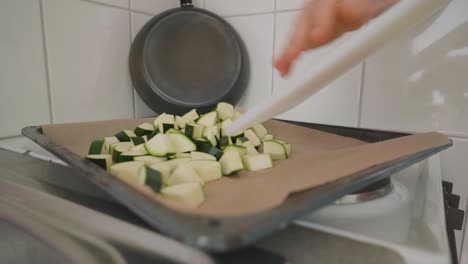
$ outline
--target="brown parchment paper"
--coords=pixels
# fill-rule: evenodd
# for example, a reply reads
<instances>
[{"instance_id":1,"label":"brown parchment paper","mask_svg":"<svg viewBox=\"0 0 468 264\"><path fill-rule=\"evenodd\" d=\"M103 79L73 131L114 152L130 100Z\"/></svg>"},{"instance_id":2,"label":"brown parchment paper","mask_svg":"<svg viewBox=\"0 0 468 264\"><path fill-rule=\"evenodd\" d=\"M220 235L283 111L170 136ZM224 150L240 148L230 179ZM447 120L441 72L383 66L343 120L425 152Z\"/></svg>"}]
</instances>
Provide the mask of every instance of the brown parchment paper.
<instances>
[{"instance_id":1,"label":"brown parchment paper","mask_svg":"<svg viewBox=\"0 0 468 264\"><path fill-rule=\"evenodd\" d=\"M370 144L354 139L294 125L279 121L270 121L265 123L266 128L279 139L292 143L292 152L289 160L275 161L272 169L256 172L243 172L233 177L224 177L217 181L207 184L205 188L206 200L199 208L190 209L165 199L145 188L137 188L155 202L179 211L193 214L215 216L239 216L267 210L279 205L292 193L316 187L365 169L434 147L450 144L448 137L435 132L418 134ZM49 139L64 146L78 155L84 157L92 140L110 136L123 129L131 129L144 122L149 121L153 119L128 119L105 121L47 125L42 126L43 132Z\"/></svg>"}]
</instances>

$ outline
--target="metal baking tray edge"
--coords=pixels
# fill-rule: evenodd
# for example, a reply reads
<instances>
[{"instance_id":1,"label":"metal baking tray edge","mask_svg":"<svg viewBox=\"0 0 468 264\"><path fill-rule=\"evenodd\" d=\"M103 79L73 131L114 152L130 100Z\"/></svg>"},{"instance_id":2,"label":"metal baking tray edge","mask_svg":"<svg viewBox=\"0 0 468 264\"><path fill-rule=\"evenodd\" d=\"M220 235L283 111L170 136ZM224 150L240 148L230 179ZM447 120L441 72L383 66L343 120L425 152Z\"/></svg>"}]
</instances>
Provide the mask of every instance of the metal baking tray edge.
<instances>
[{"instance_id":1,"label":"metal baking tray edge","mask_svg":"<svg viewBox=\"0 0 468 264\"><path fill-rule=\"evenodd\" d=\"M43 134L40 126L29 126L22 129L22 134L61 159L135 213L150 225L162 233L190 245L207 251L218 252L231 251L248 245L286 226L293 221L323 206L333 202L344 195L358 190L385 178L409 166L425 159L451 146L452 142L446 145L430 149L359 172L318 187L290 195L283 204L270 210L248 215L236 217L211 217L190 215L173 210L150 201L143 195L135 189L131 188L94 164L73 153L66 148L50 140ZM409 135L405 133L353 128L280 120L286 122L344 136L351 137L368 142L376 142Z\"/></svg>"}]
</instances>

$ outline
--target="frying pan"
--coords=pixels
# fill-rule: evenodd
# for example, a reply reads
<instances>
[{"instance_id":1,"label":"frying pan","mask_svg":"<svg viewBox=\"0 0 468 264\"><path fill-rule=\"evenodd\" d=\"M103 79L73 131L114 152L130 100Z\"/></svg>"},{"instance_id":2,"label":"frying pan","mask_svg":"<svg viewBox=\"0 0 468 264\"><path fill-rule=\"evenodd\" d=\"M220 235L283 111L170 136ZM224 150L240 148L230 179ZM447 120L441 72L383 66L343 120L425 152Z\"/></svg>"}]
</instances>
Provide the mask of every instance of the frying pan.
<instances>
[{"instance_id":1,"label":"frying pan","mask_svg":"<svg viewBox=\"0 0 468 264\"><path fill-rule=\"evenodd\" d=\"M181 0L181 7L168 10L154 17L142 27L131 46L129 61L130 74L133 85L138 94L147 106L157 113L167 112L180 115L196 107L201 114L210 111L217 102L224 101L235 105L243 94L249 79L249 60L245 45L235 29L225 20L212 12L194 7L191 0Z\"/></svg>"}]
</instances>

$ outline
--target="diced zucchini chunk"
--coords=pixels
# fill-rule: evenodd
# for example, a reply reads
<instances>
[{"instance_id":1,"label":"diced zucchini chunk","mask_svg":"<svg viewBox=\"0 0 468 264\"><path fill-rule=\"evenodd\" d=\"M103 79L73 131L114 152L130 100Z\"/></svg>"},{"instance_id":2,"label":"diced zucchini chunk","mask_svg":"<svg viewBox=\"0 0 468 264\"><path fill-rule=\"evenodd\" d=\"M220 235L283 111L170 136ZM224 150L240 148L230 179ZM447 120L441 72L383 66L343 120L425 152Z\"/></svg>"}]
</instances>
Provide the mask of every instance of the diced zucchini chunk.
<instances>
[{"instance_id":1,"label":"diced zucchini chunk","mask_svg":"<svg viewBox=\"0 0 468 264\"><path fill-rule=\"evenodd\" d=\"M203 137L207 138L209 134L211 134L215 136L218 140L221 137L220 134L218 126L214 125L215 126L206 127L204 128L203 133Z\"/></svg>"},{"instance_id":2,"label":"diced zucchini chunk","mask_svg":"<svg viewBox=\"0 0 468 264\"><path fill-rule=\"evenodd\" d=\"M197 124L199 124L207 127L216 125L216 124L218 120L218 116L216 111L211 111L213 112L209 112L203 115L197 120Z\"/></svg>"},{"instance_id":3,"label":"diced zucchini chunk","mask_svg":"<svg viewBox=\"0 0 468 264\"><path fill-rule=\"evenodd\" d=\"M200 138L203 136L204 126L202 125L197 124L193 123L187 123L185 129L185 135L186 135L191 138Z\"/></svg>"},{"instance_id":4,"label":"diced zucchini chunk","mask_svg":"<svg viewBox=\"0 0 468 264\"><path fill-rule=\"evenodd\" d=\"M223 150L224 152L235 151L239 153L240 155L241 156L246 155L247 151L247 148L245 146L233 145L227 145Z\"/></svg>"},{"instance_id":5,"label":"diced zucchini chunk","mask_svg":"<svg viewBox=\"0 0 468 264\"><path fill-rule=\"evenodd\" d=\"M222 150L223 149L229 145L232 145L233 144L232 139L231 137L221 137L221 139L219 141L219 146Z\"/></svg>"},{"instance_id":6,"label":"diced zucchini chunk","mask_svg":"<svg viewBox=\"0 0 468 264\"><path fill-rule=\"evenodd\" d=\"M145 143L145 140L141 137L131 137L131 139L130 137L131 141L135 146L140 145Z\"/></svg>"},{"instance_id":7,"label":"diced zucchini chunk","mask_svg":"<svg viewBox=\"0 0 468 264\"><path fill-rule=\"evenodd\" d=\"M171 170L173 170L175 169L180 165L184 163L187 163L191 161L191 158L177 158L167 161L170 166L171 166Z\"/></svg>"},{"instance_id":8,"label":"diced zucchini chunk","mask_svg":"<svg viewBox=\"0 0 468 264\"><path fill-rule=\"evenodd\" d=\"M266 134L266 135L262 137L262 139L263 141L268 140L274 140L275 139L274 135L270 134Z\"/></svg>"},{"instance_id":9,"label":"diced zucchini chunk","mask_svg":"<svg viewBox=\"0 0 468 264\"><path fill-rule=\"evenodd\" d=\"M112 156L108 154L92 154L86 156L86 159L92 162L106 170L109 170L112 164Z\"/></svg>"},{"instance_id":10,"label":"diced zucchini chunk","mask_svg":"<svg viewBox=\"0 0 468 264\"><path fill-rule=\"evenodd\" d=\"M131 141L131 137L136 137L135 133L133 131L129 130L121 130L123 131L119 131L115 136L120 142L129 142Z\"/></svg>"},{"instance_id":11,"label":"diced zucchini chunk","mask_svg":"<svg viewBox=\"0 0 468 264\"><path fill-rule=\"evenodd\" d=\"M116 164L111 166L110 173L123 180L129 183L139 185L143 185L145 181L146 174L144 162L140 161L131 161L129 162L125 162Z\"/></svg>"},{"instance_id":12,"label":"diced zucchini chunk","mask_svg":"<svg viewBox=\"0 0 468 264\"><path fill-rule=\"evenodd\" d=\"M216 157L217 161L218 160L223 156L223 151L215 147L211 146L211 144L204 142L198 144L198 150L201 152L207 153Z\"/></svg>"},{"instance_id":13,"label":"diced zucchini chunk","mask_svg":"<svg viewBox=\"0 0 468 264\"><path fill-rule=\"evenodd\" d=\"M161 173L163 183L166 185L172 171L171 165L166 161L162 161L164 162L161 162L150 165L150 168L157 171Z\"/></svg>"},{"instance_id":14,"label":"diced zucchini chunk","mask_svg":"<svg viewBox=\"0 0 468 264\"><path fill-rule=\"evenodd\" d=\"M261 145L261 142L258 136L250 129L244 131L244 136L255 146L253 147L257 147Z\"/></svg>"},{"instance_id":15,"label":"diced zucchini chunk","mask_svg":"<svg viewBox=\"0 0 468 264\"><path fill-rule=\"evenodd\" d=\"M196 151L193 151L190 153L192 161L205 161L203 160L210 161L216 161L216 157L207 153L200 152Z\"/></svg>"},{"instance_id":16,"label":"diced zucchini chunk","mask_svg":"<svg viewBox=\"0 0 468 264\"><path fill-rule=\"evenodd\" d=\"M175 152L178 153L188 152L196 150L196 146L194 142L190 140L187 136L181 133L170 133L168 135L171 140L173 145L175 149Z\"/></svg>"},{"instance_id":17,"label":"diced zucchini chunk","mask_svg":"<svg viewBox=\"0 0 468 264\"><path fill-rule=\"evenodd\" d=\"M196 208L200 206L204 201L205 197L202 185L196 182L190 182L188 183L180 184L167 187L162 189L161 193L164 197L178 202L182 204L191 208Z\"/></svg>"},{"instance_id":18,"label":"diced zucchini chunk","mask_svg":"<svg viewBox=\"0 0 468 264\"><path fill-rule=\"evenodd\" d=\"M197 161L191 161L190 164L195 170L202 180L206 183L206 182L210 182L218 179L222 177L222 170L221 165L220 163L216 161L199 160Z\"/></svg>"},{"instance_id":19,"label":"diced zucchini chunk","mask_svg":"<svg viewBox=\"0 0 468 264\"><path fill-rule=\"evenodd\" d=\"M199 117L199 116L196 110L194 109L192 109L192 110L182 116L185 119L189 121L194 121L198 119Z\"/></svg>"},{"instance_id":20,"label":"diced zucchini chunk","mask_svg":"<svg viewBox=\"0 0 468 264\"><path fill-rule=\"evenodd\" d=\"M114 143L112 146L112 159L114 162L118 162L119 160L120 155L124 152L131 150L129 149L133 147L133 143L131 142L121 142L117 143Z\"/></svg>"},{"instance_id":21,"label":"diced zucchini chunk","mask_svg":"<svg viewBox=\"0 0 468 264\"><path fill-rule=\"evenodd\" d=\"M247 141L243 143L242 146L246 147L246 154L249 155L254 155L259 154L255 147L253 145L250 141Z\"/></svg>"},{"instance_id":22,"label":"diced zucchini chunk","mask_svg":"<svg viewBox=\"0 0 468 264\"><path fill-rule=\"evenodd\" d=\"M217 104L217 108L216 109L219 119L224 120L228 119L232 117L234 113L234 107L230 104L225 102L221 102Z\"/></svg>"},{"instance_id":23,"label":"diced zucchini chunk","mask_svg":"<svg viewBox=\"0 0 468 264\"><path fill-rule=\"evenodd\" d=\"M154 191L159 193L163 185L162 176L162 175L159 171L146 167L144 168L146 174L145 179L145 185L147 185Z\"/></svg>"},{"instance_id":24,"label":"diced zucchini chunk","mask_svg":"<svg viewBox=\"0 0 468 264\"><path fill-rule=\"evenodd\" d=\"M183 163L176 167L175 169L170 176L167 182L168 186L189 182L197 182L201 184L202 185L204 185L204 181L200 177L195 170L190 164L191 163Z\"/></svg>"},{"instance_id":25,"label":"diced zucchini chunk","mask_svg":"<svg viewBox=\"0 0 468 264\"><path fill-rule=\"evenodd\" d=\"M258 154L256 155L247 155L243 156L243 161L245 166L247 170L252 171L256 171L266 169L274 167L273 166L272 160L269 154Z\"/></svg>"},{"instance_id":26,"label":"diced zucchini chunk","mask_svg":"<svg viewBox=\"0 0 468 264\"><path fill-rule=\"evenodd\" d=\"M158 157L147 155L143 156L138 156L134 157L134 160L137 161L143 161L146 166L150 166L154 164L162 162L167 160L167 157Z\"/></svg>"},{"instance_id":27,"label":"diced zucchini chunk","mask_svg":"<svg viewBox=\"0 0 468 264\"><path fill-rule=\"evenodd\" d=\"M192 153L176 153L175 156L175 158L190 158L192 157L191 154Z\"/></svg>"},{"instance_id":28,"label":"diced zucchini chunk","mask_svg":"<svg viewBox=\"0 0 468 264\"><path fill-rule=\"evenodd\" d=\"M142 152L136 151L126 151L128 152L124 152L119 155L118 162L122 162L133 161L135 157L142 156L144 156L148 154L146 151L140 151Z\"/></svg>"},{"instance_id":29,"label":"diced zucchini chunk","mask_svg":"<svg viewBox=\"0 0 468 264\"><path fill-rule=\"evenodd\" d=\"M235 151L230 151L228 152L224 152L224 153L219 162L220 162L222 167L223 175L231 175L243 170L244 166L240 155L239 152Z\"/></svg>"},{"instance_id":30,"label":"diced zucchini chunk","mask_svg":"<svg viewBox=\"0 0 468 264\"><path fill-rule=\"evenodd\" d=\"M106 153L111 154L110 149L111 151L111 147L110 146L115 143L117 143L120 141L114 136L110 136L112 137L105 137L104 140L105 149Z\"/></svg>"},{"instance_id":31,"label":"diced zucchini chunk","mask_svg":"<svg viewBox=\"0 0 468 264\"><path fill-rule=\"evenodd\" d=\"M267 133L268 135L268 132L266 128L261 124L257 124L252 127L253 132L254 131L258 138L263 138Z\"/></svg>"},{"instance_id":32,"label":"diced zucchini chunk","mask_svg":"<svg viewBox=\"0 0 468 264\"><path fill-rule=\"evenodd\" d=\"M168 135L162 134L158 134L155 136L150 140L144 144L147 151L149 153L154 156L158 156L161 157L163 156L175 154L176 152L174 145L173 145L171 137Z\"/></svg>"},{"instance_id":33,"label":"diced zucchini chunk","mask_svg":"<svg viewBox=\"0 0 468 264\"><path fill-rule=\"evenodd\" d=\"M155 129L153 124L148 123L144 123L135 128L134 132L136 136L141 137L145 135L151 134Z\"/></svg>"},{"instance_id":34,"label":"diced zucchini chunk","mask_svg":"<svg viewBox=\"0 0 468 264\"><path fill-rule=\"evenodd\" d=\"M184 129L186 125L186 123L191 122L189 121L193 121L180 116L176 116L175 119L176 122L179 128L180 129Z\"/></svg>"},{"instance_id":35,"label":"diced zucchini chunk","mask_svg":"<svg viewBox=\"0 0 468 264\"><path fill-rule=\"evenodd\" d=\"M146 152L148 154L144 145L145 144L142 144L134 146L129 149L130 151L141 152Z\"/></svg>"},{"instance_id":36,"label":"diced zucchini chunk","mask_svg":"<svg viewBox=\"0 0 468 264\"><path fill-rule=\"evenodd\" d=\"M106 154L107 154L105 146L105 144L104 140L93 140L90 145L88 152L89 155Z\"/></svg>"},{"instance_id":37,"label":"diced zucchini chunk","mask_svg":"<svg viewBox=\"0 0 468 264\"><path fill-rule=\"evenodd\" d=\"M267 140L263 142L262 148L262 152L266 154L270 154L272 160L277 160L286 159L288 158L286 149L282 144L277 141L273 140Z\"/></svg>"}]
</instances>

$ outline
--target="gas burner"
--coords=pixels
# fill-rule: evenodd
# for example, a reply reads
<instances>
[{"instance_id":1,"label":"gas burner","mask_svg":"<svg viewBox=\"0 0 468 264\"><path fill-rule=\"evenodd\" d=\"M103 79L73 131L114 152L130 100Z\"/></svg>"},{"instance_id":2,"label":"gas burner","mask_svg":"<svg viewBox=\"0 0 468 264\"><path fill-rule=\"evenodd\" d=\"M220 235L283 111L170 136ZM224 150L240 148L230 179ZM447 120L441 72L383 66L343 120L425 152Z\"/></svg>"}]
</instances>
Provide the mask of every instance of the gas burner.
<instances>
[{"instance_id":1,"label":"gas burner","mask_svg":"<svg viewBox=\"0 0 468 264\"><path fill-rule=\"evenodd\" d=\"M336 204L351 204L363 202L370 201L380 198L389 194L393 189L393 184L390 178L386 178L379 181L365 188L344 196L334 202Z\"/></svg>"}]
</instances>

